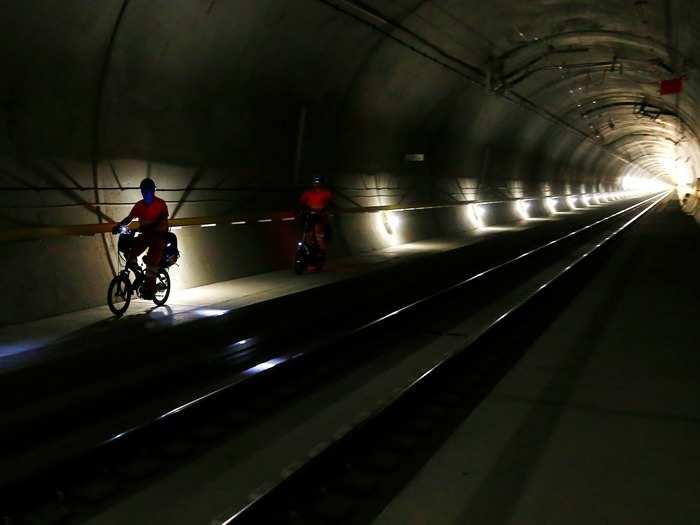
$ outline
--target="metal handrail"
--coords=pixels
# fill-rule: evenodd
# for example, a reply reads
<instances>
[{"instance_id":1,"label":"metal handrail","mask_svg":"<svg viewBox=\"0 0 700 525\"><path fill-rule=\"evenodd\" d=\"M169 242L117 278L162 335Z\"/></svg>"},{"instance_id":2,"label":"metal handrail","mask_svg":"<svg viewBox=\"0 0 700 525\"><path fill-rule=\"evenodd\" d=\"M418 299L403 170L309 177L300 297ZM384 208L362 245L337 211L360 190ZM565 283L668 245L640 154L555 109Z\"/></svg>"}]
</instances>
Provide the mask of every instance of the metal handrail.
<instances>
[{"instance_id":1,"label":"metal handrail","mask_svg":"<svg viewBox=\"0 0 700 525\"><path fill-rule=\"evenodd\" d=\"M111 233L114 223L95 223L72 225L27 227L10 230L0 231L0 242L31 240L45 238L73 236L91 236L99 234ZM207 216L169 219L170 228L177 228L185 226L235 225L288 221L295 219L296 213L292 210L277 210L273 211L252 211L229 215ZM597 195L594 193L576 194L511 198L499 200L479 201L473 200L447 203L443 202L427 202L398 205L386 205L363 207L333 207L334 214L342 214L371 213L385 211L412 211L458 207L477 203L486 205L499 204L524 200L536 200L550 198L564 198L572 196Z\"/></svg>"}]
</instances>

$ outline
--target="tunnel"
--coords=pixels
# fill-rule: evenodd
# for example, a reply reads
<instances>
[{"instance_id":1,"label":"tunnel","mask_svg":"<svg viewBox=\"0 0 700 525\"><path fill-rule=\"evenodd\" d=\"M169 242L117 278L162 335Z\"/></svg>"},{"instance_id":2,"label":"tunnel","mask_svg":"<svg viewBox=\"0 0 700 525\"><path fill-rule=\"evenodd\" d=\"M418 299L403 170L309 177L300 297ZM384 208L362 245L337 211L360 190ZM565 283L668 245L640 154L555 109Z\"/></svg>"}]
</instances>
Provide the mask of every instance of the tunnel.
<instances>
[{"instance_id":1,"label":"tunnel","mask_svg":"<svg viewBox=\"0 0 700 525\"><path fill-rule=\"evenodd\" d=\"M0 265L0 366L6 415L0 515L10 523L144 523L147 515L169 523L600 523L690 523L696 514L698 410L693 264L699 254L697 16L687 0L544 1L391 0L25 0L0 6ZM161 246L178 250L166 267L138 258L142 274L129 274L125 227L149 226L131 216L147 178L166 207ZM440 445L427 443L419 428L390 433L415 410L425 406ZM320 186L333 198L326 212L308 214L299 198ZM203 479L188 510L158 512L190 483ZM289 442L284 454L253 436L262 429ZM210 457L227 446L233 475ZM183 467L153 467L156 450ZM334 492L338 470L356 490ZM332 410L322 425L308 414ZM237 429L223 430L216 411ZM387 450L366 445L385 441L396 446ZM248 408L229 414L231 400Z\"/></svg>"}]
</instances>

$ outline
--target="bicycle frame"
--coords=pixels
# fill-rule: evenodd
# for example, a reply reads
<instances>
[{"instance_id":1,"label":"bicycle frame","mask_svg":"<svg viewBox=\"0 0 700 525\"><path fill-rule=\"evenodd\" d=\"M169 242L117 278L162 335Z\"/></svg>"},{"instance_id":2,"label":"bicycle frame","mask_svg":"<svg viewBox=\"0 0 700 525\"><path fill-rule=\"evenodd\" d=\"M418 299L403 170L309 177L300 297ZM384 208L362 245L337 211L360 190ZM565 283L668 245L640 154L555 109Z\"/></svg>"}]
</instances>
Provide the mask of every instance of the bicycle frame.
<instances>
[{"instance_id":1,"label":"bicycle frame","mask_svg":"<svg viewBox=\"0 0 700 525\"><path fill-rule=\"evenodd\" d=\"M137 260L131 267L127 258L117 247L118 259L118 264L124 263L124 268L119 271L119 274L124 276L129 281L132 291L137 297L141 298L141 286L145 280L145 270ZM125 234L131 230L125 229L121 234ZM132 281L130 273L133 272L134 276Z\"/></svg>"}]
</instances>

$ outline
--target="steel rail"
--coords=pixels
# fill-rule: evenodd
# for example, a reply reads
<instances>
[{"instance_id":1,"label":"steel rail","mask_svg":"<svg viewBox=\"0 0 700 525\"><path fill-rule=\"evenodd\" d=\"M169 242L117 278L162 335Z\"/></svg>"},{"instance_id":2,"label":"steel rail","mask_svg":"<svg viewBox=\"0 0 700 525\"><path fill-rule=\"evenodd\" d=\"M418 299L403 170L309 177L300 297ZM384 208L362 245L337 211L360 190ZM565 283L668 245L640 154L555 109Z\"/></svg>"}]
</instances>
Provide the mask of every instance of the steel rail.
<instances>
[{"instance_id":1,"label":"steel rail","mask_svg":"<svg viewBox=\"0 0 700 525\"><path fill-rule=\"evenodd\" d=\"M78 461L89 454L110 445L122 445L144 431L157 430L161 424L178 422L177 416L188 414L203 406L205 402L220 399L224 394L232 391L254 377L264 378L268 376L270 371L284 370L289 365L300 362L302 358L317 354L327 347L367 331L390 319L395 319L399 314L408 312L432 299L507 266L527 258L532 255L603 223L643 205L657 197L651 197L553 240L539 247L521 254L489 269L470 276L455 285L448 287L421 300L412 303L354 329L337 334L333 341L324 341L322 345L308 352L302 353L281 353L272 359L257 363L230 377L227 382L188 401L166 410L142 424L114 433L105 439L84 450L86 454L61 459L62 464Z\"/></svg>"},{"instance_id":2,"label":"steel rail","mask_svg":"<svg viewBox=\"0 0 700 525\"><path fill-rule=\"evenodd\" d=\"M98 447L113 443L145 430L154 423L164 421L173 416L195 408L205 402L233 389L251 378L264 374L273 369L277 371L281 368L319 351L326 347L331 346L349 338L356 336L387 321L412 310L477 280L516 263L544 250L561 243L592 228L633 210L657 198L658 194L651 197L557 238L531 250L525 252L504 262L470 276L454 284L394 310L360 326L338 334L329 341L325 341L322 347L311 351L303 352L281 352L274 358L259 362L233 375L226 383L200 395L191 400L171 408L156 416L147 422L118 432L105 439ZM252 348L256 345L249 346L246 340L247 349ZM663 198L669 193L665 192Z\"/></svg>"},{"instance_id":3,"label":"steel rail","mask_svg":"<svg viewBox=\"0 0 700 525\"><path fill-rule=\"evenodd\" d=\"M266 487L255 495L248 504L211 521L211 525L239 525L256 519L255 513L261 510L265 503L296 483L300 476L317 467L336 450L354 440L362 430L375 423L400 403L404 402L417 390L440 373L446 371L451 363L457 358L465 354L470 347L486 335L500 328L504 320L510 317L530 303L545 290L549 288L594 253L610 242L670 195L670 191L657 195L622 211L629 211L649 203L648 205L610 233L594 246L580 255L563 269L527 296L522 299L489 324L470 336L469 341L461 350L447 354L435 364L364 417L342 434L323 444L305 464L293 465L287 468L276 484ZM610 217L619 215L619 212Z\"/></svg>"}]
</instances>

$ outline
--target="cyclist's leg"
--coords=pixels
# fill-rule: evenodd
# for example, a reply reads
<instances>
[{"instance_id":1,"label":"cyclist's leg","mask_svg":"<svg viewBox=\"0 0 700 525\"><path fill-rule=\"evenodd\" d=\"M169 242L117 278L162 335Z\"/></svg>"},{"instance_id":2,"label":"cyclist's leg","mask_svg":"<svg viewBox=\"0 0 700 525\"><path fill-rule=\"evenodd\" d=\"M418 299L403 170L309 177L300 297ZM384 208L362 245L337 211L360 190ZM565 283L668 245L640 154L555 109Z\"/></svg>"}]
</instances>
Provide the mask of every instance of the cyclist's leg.
<instances>
[{"instance_id":1,"label":"cyclist's leg","mask_svg":"<svg viewBox=\"0 0 700 525\"><path fill-rule=\"evenodd\" d=\"M148 237L148 252L144 258L144 262L147 264L145 287L150 292L155 292L156 284L156 277L160 268L160 264L165 246L165 239L158 235L154 235Z\"/></svg>"},{"instance_id":2,"label":"cyclist's leg","mask_svg":"<svg viewBox=\"0 0 700 525\"><path fill-rule=\"evenodd\" d=\"M135 238L130 251L127 258L127 267L134 269L138 269L138 265L137 258L147 249L148 245L148 241L144 235L140 235Z\"/></svg>"},{"instance_id":3,"label":"cyclist's leg","mask_svg":"<svg viewBox=\"0 0 700 525\"><path fill-rule=\"evenodd\" d=\"M323 251L325 250L324 227L321 221L319 221L315 224L314 229L317 244L320 250Z\"/></svg>"},{"instance_id":4,"label":"cyclist's leg","mask_svg":"<svg viewBox=\"0 0 700 525\"><path fill-rule=\"evenodd\" d=\"M318 215L315 225L315 231L316 237L319 247L322 252L326 251L328 240L326 237L326 233L328 225L327 215L323 212Z\"/></svg>"}]
</instances>

